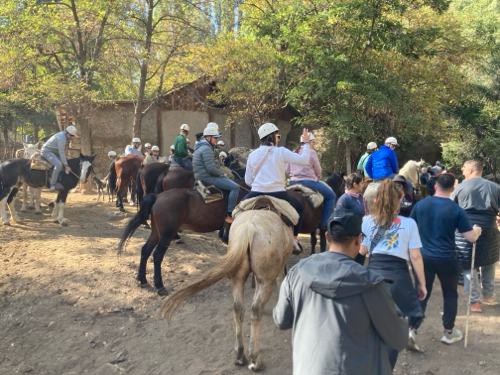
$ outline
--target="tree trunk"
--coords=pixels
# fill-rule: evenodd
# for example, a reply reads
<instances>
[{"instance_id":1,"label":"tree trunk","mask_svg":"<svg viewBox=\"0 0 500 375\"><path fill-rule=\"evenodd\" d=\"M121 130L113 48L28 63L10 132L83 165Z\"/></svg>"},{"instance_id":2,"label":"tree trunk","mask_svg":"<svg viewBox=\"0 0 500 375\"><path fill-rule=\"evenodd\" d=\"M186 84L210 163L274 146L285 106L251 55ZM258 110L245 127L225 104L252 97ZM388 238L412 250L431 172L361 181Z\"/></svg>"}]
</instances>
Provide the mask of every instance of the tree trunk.
<instances>
[{"instance_id":1,"label":"tree trunk","mask_svg":"<svg viewBox=\"0 0 500 375\"><path fill-rule=\"evenodd\" d=\"M345 140L347 141L344 141L345 147L346 166L346 171L347 175L351 174L352 173L351 160L351 150L349 141Z\"/></svg>"},{"instance_id":2,"label":"tree trunk","mask_svg":"<svg viewBox=\"0 0 500 375\"><path fill-rule=\"evenodd\" d=\"M4 159L9 159L10 150L9 145L8 130L5 126L5 128L3 128L3 134L5 143L4 144Z\"/></svg>"},{"instance_id":3,"label":"tree trunk","mask_svg":"<svg viewBox=\"0 0 500 375\"><path fill-rule=\"evenodd\" d=\"M39 126L37 121L35 119L33 126L34 143L38 143L39 141Z\"/></svg>"}]
</instances>

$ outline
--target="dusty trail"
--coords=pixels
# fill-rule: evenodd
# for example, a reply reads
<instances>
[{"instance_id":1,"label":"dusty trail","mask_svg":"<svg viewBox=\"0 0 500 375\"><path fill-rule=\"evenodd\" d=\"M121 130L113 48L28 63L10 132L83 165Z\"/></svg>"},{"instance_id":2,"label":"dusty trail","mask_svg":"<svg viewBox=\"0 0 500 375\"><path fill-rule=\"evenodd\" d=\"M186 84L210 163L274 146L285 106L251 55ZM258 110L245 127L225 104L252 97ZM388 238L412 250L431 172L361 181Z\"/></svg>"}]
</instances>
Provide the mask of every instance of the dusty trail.
<instances>
[{"instance_id":1,"label":"dusty trail","mask_svg":"<svg viewBox=\"0 0 500 375\"><path fill-rule=\"evenodd\" d=\"M139 259L140 249L149 232L140 228L121 257L117 257L116 248L121 230L135 209L127 208L128 216L117 212L112 204L96 202L94 196L70 194L66 211L68 228L50 222L46 205L52 195L43 192L44 216L38 216L31 212L19 214L25 219L23 224L0 228L0 335L0 374L119 374L249 374L250 370L233 366L234 329L229 281L225 280L188 301L169 325L158 318L156 312L162 301L152 290L139 288L134 279ZM429 305L428 317L419 332L418 339L426 354L401 352L395 374L445 375L464 374L498 374L500 370L500 306L484 306L484 314L472 314L469 348L463 349L463 342L450 346L441 345L441 299L437 283ZM173 245L167 252L163 267L165 278L175 288L209 267L214 254L222 254L225 250L214 234L183 233L185 244ZM266 307L261 326L261 351L266 367L265 374L292 374L290 331L279 331L272 322L271 311L277 299L277 289ZM461 289L457 327L465 331L465 298ZM252 292L249 281L246 287L246 306L248 319ZM244 337L249 335L249 319L244 324ZM152 281L152 263L148 263L148 279ZM306 236L300 240L305 249L309 249ZM292 255L289 264L295 263L298 258Z\"/></svg>"}]
</instances>

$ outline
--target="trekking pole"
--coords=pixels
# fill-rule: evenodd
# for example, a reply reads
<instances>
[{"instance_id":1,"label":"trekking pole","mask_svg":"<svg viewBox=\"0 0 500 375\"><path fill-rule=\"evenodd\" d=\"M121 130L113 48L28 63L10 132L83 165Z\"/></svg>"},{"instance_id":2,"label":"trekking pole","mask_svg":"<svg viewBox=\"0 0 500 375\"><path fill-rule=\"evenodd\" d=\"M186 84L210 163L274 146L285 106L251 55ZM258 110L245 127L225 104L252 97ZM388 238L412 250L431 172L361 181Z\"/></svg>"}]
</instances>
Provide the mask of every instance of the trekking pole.
<instances>
[{"instance_id":1,"label":"trekking pole","mask_svg":"<svg viewBox=\"0 0 500 375\"><path fill-rule=\"evenodd\" d=\"M464 348L467 348L468 335L469 325L470 305L471 305L472 285L474 266L476 247L476 242L473 243L472 252L471 269L469 287L468 306L467 311L466 324L465 337L464 344Z\"/></svg>"}]
</instances>

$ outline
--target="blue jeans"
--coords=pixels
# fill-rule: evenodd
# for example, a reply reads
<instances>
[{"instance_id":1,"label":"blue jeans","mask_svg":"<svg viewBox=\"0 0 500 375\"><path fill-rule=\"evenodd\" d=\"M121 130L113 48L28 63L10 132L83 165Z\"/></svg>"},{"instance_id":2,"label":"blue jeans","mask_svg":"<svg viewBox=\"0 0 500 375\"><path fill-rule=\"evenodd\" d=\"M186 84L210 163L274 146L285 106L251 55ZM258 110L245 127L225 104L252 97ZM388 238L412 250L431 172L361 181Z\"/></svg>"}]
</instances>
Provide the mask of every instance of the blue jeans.
<instances>
[{"instance_id":1,"label":"blue jeans","mask_svg":"<svg viewBox=\"0 0 500 375\"><path fill-rule=\"evenodd\" d=\"M46 151L42 151L41 153L44 158L51 164L55 167L52 173L50 184L51 186L55 186L58 181L60 173L61 172L63 168L63 164L62 163L59 159L54 153Z\"/></svg>"},{"instance_id":2,"label":"blue jeans","mask_svg":"<svg viewBox=\"0 0 500 375\"><path fill-rule=\"evenodd\" d=\"M228 213L232 213L236 205L240 186L233 181L226 177L217 177L206 177L201 180L204 184L209 185L213 185L222 190L226 190L230 192L228 199Z\"/></svg>"},{"instance_id":3,"label":"blue jeans","mask_svg":"<svg viewBox=\"0 0 500 375\"><path fill-rule=\"evenodd\" d=\"M483 297L492 297L494 294L495 268L495 264L485 266L480 268L481 274L481 286L479 283L477 270L475 269L472 275L472 284L471 303L481 300L480 295L482 291ZM464 280L464 290L468 300L469 290L471 282L471 270L463 270Z\"/></svg>"},{"instance_id":4,"label":"blue jeans","mask_svg":"<svg viewBox=\"0 0 500 375\"><path fill-rule=\"evenodd\" d=\"M183 168L190 171L193 171L192 163L192 159L188 157L184 158L175 158L174 160Z\"/></svg>"},{"instance_id":5,"label":"blue jeans","mask_svg":"<svg viewBox=\"0 0 500 375\"><path fill-rule=\"evenodd\" d=\"M300 184L311 189L316 190L324 197L323 207L321 220L321 224L327 224L327 221L333 211L333 208L336 196L332 189L325 183L321 181L302 180L300 181L290 181L290 184Z\"/></svg>"},{"instance_id":6,"label":"blue jeans","mask_svg":"<svg viewBox=\"0 0 500 375\"><path fill-rule=\"evenodd\" d=\"M386 179L393 179L395 175L393 172L392 174L382 177L378 178L375 178L374 177L373 182L381 182Z\"/></svg>"}]
</instances>

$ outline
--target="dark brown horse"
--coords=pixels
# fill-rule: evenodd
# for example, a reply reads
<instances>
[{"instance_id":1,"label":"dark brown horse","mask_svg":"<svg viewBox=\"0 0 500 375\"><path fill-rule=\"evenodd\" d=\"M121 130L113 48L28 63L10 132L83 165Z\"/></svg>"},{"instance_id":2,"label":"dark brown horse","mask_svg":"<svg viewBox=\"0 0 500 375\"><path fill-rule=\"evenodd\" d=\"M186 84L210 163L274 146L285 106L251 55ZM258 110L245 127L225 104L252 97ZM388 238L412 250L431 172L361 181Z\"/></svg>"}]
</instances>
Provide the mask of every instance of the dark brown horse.
<instances>
[{"instance_id":1,"label":"dark brown horse","mask_svg":"<svg viewBox=\"0 0 500 375\"><path fill-rule=\"evenodd\" d=\"M151 193L155 193L156 186L159 180L162 180L169 170L170 165L156 162L140 167L137 178L137 203L140 204L145 196Z\"/></svg>"},{"instance_id":2,"label":"dark brown horse","mask_svg":"<svg viewBox=\"0 0 500 375\"><path fill-rule=\"evenodd\" d=\"M323 204L316 208L313 207L309 199L303 195L302 191L298 189L288 189L288 193L292 195L298 199L302 202L304 208L303 215L303 221L301 226L299 229L299 233L307 234L311 234L311 254L315 254L315 247L317 243L316 231L320 226L321 219L322 215ZM326 248L325 229L320 229L320 251L323 252Z\"/></svg>"},{"instance_id":3,"label":"dark brown horse","mask_svg":"<svg viewBox=\"0 0 500 375\"><path fill-rule=\"evenodd\" d=\"M126 242L140 225L145 223L151 214L151 235L141 250L141 257L137 277L142 286L147 285L146 272L146 266L148 258L156 247L153 255L154 265L154 283L159 295L168 295L168 291L164 287L161 274L161 265L166 251L177 233L181 229L202 233L212 232L223 227L225 222L226 210L225 201L221 200L206 204L199 193L193 189L186 189L174 188L158 194L149 194L144 200L139 210L127 224L121 236L119 248L120 253ZM238 201L247 193L247 189L240 189ZM244 187L244 182L237 182Z\"/></svg>"},{"instance_id":4,"label":"dark brown horse","mask_svg":"<svg viewBox=\"0 0 500 375\"><path fill-rule=\"evenodd\" d=\"M195 181L194 176L194 172L181 168L178 169L170 170L166 174L161 181L158 180L156 188L156 193L160 193L164 191L176 188L193 188Z\"/></svg>"},{"instance_id":5,"label":"dark brown horse","mask_svg":"<svg viewBox=\"0 0 500 375\"><path fill-rule=\"evenodd\" d=\"M125 211L123 205L123 200L122 195L124 191L129 185L130 182L136 182L137 175L140 167L144 158L144 155L137 155L131 154L124 157L119 158L115 163L116 183L116 206L123 212Z\"/></svg>"}]
</instances>

